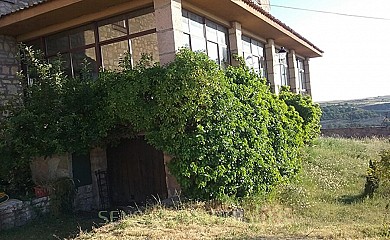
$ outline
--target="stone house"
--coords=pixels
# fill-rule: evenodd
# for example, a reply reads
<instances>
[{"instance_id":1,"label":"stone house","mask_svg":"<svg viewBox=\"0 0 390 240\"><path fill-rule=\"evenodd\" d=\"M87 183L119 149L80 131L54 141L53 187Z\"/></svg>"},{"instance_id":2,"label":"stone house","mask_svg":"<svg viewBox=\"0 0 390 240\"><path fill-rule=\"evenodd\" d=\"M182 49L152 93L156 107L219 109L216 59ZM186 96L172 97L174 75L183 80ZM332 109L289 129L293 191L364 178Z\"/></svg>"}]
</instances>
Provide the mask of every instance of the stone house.
<instances>
[{"instance_id":1,"label":"stone house","mask_svg":"<svg viewBox=\"0 0 390 240\"><path fill-rule=\"evenodd\" d=\"M210 58L221 64L238 64L231 58L235 53L243 57L247 64L260 74L266 77L271 87L275 92L279 91L280 86L289 85L293 92L311 95L309 58L321 57L323 52L309 41L270 14L269 0L113 0L107 1L85 0L0 0L0 101L6 101L7 97L20 93L22 88L15 74L21 69L17 59L17 42L23 42L43 51L48 60L60 53L65 61L64 66L69 76L77 76L80 71L80 62L87 58L96 73L99 68L108 69L118 68L118 59L126 52L130 52L135 63L143 53L152 54L154 60L166 64L174 59L176 51L182 47L205 51ZM124 205L136 201L142 201L152 195L162 198L173 196L179 187L167 169L165 164L171 159L149 145L141 138L124 141L114 148L94 149L88 155L78 156L73 154L37 159L31 165L35 181L48 180L66 176L74 179L78 188L76 203L79 209L87 209L105 207L108 198L113 205ZM283 59L277 54L283 48L289 53Z\"/></svg>"}]
</instances>

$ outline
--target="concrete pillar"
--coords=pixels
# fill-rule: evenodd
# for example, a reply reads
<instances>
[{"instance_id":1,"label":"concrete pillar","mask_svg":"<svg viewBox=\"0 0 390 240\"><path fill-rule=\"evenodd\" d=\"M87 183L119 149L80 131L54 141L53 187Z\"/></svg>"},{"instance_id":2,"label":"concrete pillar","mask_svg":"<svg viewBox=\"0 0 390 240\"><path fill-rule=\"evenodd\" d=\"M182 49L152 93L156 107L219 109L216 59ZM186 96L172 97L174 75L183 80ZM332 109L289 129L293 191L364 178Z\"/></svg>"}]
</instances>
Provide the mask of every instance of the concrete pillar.
<instances>
[{"instance_id":1,"label":"concrete pillar","mask_svg":"<svg viewBox=\"0 0 390 240\"><path fill-rule=\"evenodd\" d=\"M279 65L279 60L276 55L275 43L273 39L269 39L266 44L265 47L265 55L267 66L267 72L268 78L267 78L270 85L272 91L277 94L279 93L279 89L281 84L280 82Z\"/></svg>"},{"instance_id":2,"label":"concrete pillar","mask_svg":"<svg viewBox=\"0 0 390 240\"><path fill-rule=\"evenodd\" d=\"M175 55L178 49L183 46L182 17L182 9L181 0L154 0L155 15L156 21L156 29L160 62L163 65L167 64L175 59Z\"/></svg>"},{"instance_id":3,"label":"concrete pillar","mask_svg":"<svg viewBox=\"0 0 390 240\"><path fill-rule=\"evenodd\" d=\"M304 62L304 68L305 80L306 90L306 94L312 96L311 87L310 75L309 58L306 58Z\"/></svg>"},{"instance_id":4,"label":"concrete pillar","mask_svg":"<svg viewBox=\"0 0 390 240\"><path fill-rule=\"evenodd\" d=\"M289 83L291 91L295 93L299 93L299 81L298 68L296 59L296 55L295 50L290 50L289 54L288 55L288 61L289 79Z\"/></svg>"},{"instance_id":5,"label":"concrete pillar","mask_svg":"<svg viewBox=\"0 0 390 240\"><path fill-rule=\"evenodd\" d=\"M90 151L91 172L92 178L92 192L93 198L92 209L99 209L100 207L100 200L98 183L96 174L94 173L97 171L106 171L107 169L107 158L106 149L102 148L95 148Z\"/></svg>"},{"instance_id":6,"label":"concrete pillar","mask_svg":"<svg viewBox=\"0 0 390 240\"><path fill-rule=\"evenodd\" d=\"M18 97L21 92L22 94L22 86L20 81L18 77L17 78L17 73L20 69L20 64L17 59L18 49L17 42L14 37L8 36L0 35L0 104L2 104L13 98Z\"/></svg>"},{"instance_id":7,"label":"concrete pillar","mask_svg":"<svg viewBox=\"0 0 390 240\"><path fill-rule=\"evenodd\" d=\"M231 23L231 27L229 30L229 38L231 57L231 64L234 66L238 66L239 64L239 62L234 59L234 55L243 56L242 36L242 32L241 25L239 22L233 22Z\"/></svg>"}]
</instances>

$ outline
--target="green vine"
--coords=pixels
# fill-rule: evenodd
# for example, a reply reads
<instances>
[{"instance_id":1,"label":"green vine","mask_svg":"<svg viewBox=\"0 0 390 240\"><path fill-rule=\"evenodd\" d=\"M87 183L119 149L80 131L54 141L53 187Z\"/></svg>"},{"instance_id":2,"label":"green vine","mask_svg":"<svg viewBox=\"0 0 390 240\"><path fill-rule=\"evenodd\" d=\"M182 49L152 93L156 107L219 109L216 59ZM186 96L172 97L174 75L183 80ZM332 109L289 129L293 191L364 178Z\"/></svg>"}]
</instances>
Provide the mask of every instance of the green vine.
<instances>
[{"instance_id":1,"label":"green vine","mask_svg":"<svg viewBox=\"0 0 390 240\"><path fill-rule=\"evenodd\" d=\"M317 129L318 110L313 112L310 120L301 115L301 109L314 106L310 99L298 99L299 109L289 107L284 94L280 97L270 92L264 80L243 65L223 70L205 54L183 49L178 52L176 60L166 66L161 66L152 63L152 59L146 56L133 68L126 57L122 62L122 71L102 71L96 80L86 70L80 79L68 78L61 70L61 60L50 64L35 55L30 48L24 48L29 78L32 85L25 84L26 93L23 99L23 105L15 109L5 121L7 126L2 133L0 145L12 150L25 163L34 156L46 156L68 152L84 152L97 145L113 144L123 138L129 138L140 132L145 133L148 141L157 148L173 156L170 168L187 196L198 199L221 199L226 196L241 197L260 192L270 192L278 183L289 181L300 169L299 151L304 142L315 137L317 132L308 132L308 125Z\"/></svg>"}]
</instances>

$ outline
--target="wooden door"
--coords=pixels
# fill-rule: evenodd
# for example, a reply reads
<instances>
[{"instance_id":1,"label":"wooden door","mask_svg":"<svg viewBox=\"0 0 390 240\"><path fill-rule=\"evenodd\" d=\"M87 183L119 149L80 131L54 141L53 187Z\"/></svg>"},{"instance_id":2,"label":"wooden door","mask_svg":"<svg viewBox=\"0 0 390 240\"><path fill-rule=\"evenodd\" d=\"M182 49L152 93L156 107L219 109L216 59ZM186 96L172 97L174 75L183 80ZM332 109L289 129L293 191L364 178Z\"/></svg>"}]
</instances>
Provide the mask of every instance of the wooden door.
<instances>
[{"instance_id":1,"label":"wooden door","mask_svg":"<svg viewBox=\"0 0 390 240\"><path fill-rule=\"evenodd\" d=\"M167 196L166 178L165 171L163 153L147 143L144 139L144 137L137 137L139 138L123 140L119 145L107 149L108 172L109 178L111 200L114 205L123 206L136 202L144 202L149 199L153 199L153 196L164 200Z\"/></svg>"}]
</instances>

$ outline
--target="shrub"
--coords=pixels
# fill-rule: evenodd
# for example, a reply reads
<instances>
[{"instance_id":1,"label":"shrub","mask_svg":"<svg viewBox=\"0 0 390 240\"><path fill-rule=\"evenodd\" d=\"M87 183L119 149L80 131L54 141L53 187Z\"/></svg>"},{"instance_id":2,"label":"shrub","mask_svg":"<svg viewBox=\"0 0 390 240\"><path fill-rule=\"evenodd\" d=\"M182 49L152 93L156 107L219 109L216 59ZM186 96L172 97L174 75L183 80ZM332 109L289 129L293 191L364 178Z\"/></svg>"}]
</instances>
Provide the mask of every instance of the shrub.
<instances>
[{"instance_id":1,"label":"shrub","mask_svg":"<svg viewBox=\"0 0 390 240\"><path fill-rule=\"evenodd\" d=\"M127 69L122 73L117 73L116 77L119 87L110 97L110 106L115 106L115 111L121 121L132 123L136 130L145 132L149 142L158 148L174 156L170 168L187 196L198 199L219 199L225 196L243 197L257 192L268 192L279 182L286 181L298 171L300 166L298 155L299 149L302 145L302 118L276 96L270 92L263 79L245 67L229 67L225 72L204 54L192 52L184 49L179 52L175 61L165 67L155 66L148 68Z\"/></svg>"},{"instance_id":2,"label":"shrub","mask_svg":"<svg viewBox=\"0 0 390 240\"><path fill-rule=\"evenodd\" d=\"M311 97L307 95L304 96L300 94L295 94L288 90L285 86L279 94L279 98L285 102L288 106L292 106L299 114L303 119L304 141L309 144L316 138L320 135L320 121L322 113L320 106L312 101Z\"/></svg>"},{"instance_id":3,"label":"shrub","mask_svg":"<svg viewBox=\"0 0 390 240\"><path fill-rule=\"evenodd\" d=\"M7 127L0 141L2 145L9 147L26 163L33 156L46 156L56 153L85 151L98 144L111 144L124 137L130 137L139 132L145 133L147 140L153 145L174 157L169 167L187 196L198 199L222 199L226 196L243 197L256 193L268 193L280 182L287 182L300 170L300 160L298 154L304 140L312 139L315 131L308 128L317 129L317 113L304 111L315 109L310 99L285 93L281 98L270 92L264 80L244 66L227 68L223 70L205 54L183 49L177 55L176 60L164 67L151 63L151 59L145 55L137 66L133 67L129 62L123 61L121 71L102 71L97 79L93 79L86 70L81 79L68 79L60 69L60 62L51 65L29 54L30 78L33 82L32 86L26 85L26 95L22 106L7 119ZM295 110L291 105L297 102Z\"/></svg>"}]
</instances>

